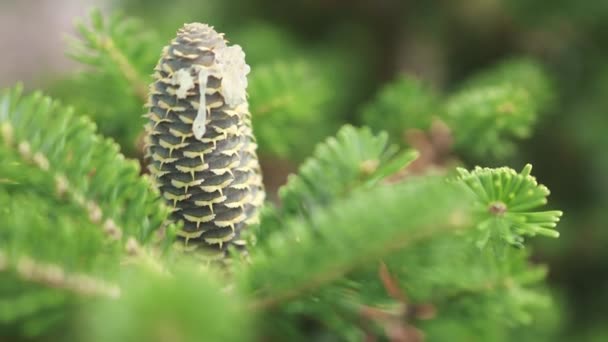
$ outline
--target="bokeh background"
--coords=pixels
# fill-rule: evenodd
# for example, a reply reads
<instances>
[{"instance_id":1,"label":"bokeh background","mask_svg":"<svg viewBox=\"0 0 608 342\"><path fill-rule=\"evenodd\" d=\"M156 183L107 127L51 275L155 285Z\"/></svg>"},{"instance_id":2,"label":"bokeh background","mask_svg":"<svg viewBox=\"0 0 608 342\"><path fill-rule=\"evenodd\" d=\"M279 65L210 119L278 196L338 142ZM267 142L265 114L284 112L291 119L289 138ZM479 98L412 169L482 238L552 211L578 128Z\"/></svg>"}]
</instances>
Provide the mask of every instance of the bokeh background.
<instances>
[{"instance_id":1,"label":"bokeh background","mask_svg":"<svg viewBox=\"0 0 608 342\"><path fill-rule=\"evenodd\" d=\"M298 113L305 123L291 124L289 117L264 133L285 140L283 145L271 145L260 142L266 181L271 191L283 183L286 177L322 138L333 133L343 123L361 124L361 107L376 95L383 85L403 73L415 77L439 92L449 92L470 75L511 57L527 57L543 65L554 85L553 104L537 125L531 138L518 143L517 153L500 157L461 156L467 165L510 166L519 169L524 162L533 163L536 177L552 190L551 205L566 211L559 228L561 238L536 242L534 260L550 265L549 281L557 302L561 324L554 338L566 341L608 341L608 173L608 1L453 0L423 1L389 0L170 0L0 0L0 88L22 81L27 89L40 88L71 103L78 97L74 71L84 67L66 57L66 37L74 34L74 19L86 16L93 5L108 13L118 10L138 19L160 44L169 40L184 22L201 21L214 25L234 42L243 45L252 68L274 62L298 73L322 77L300 91L294 106L316 110ZM99 120L107 106L121 115L141 115L137 108L120 100L120 94L109 89L106 94L98 94L99 106L75 105ZM127 155L140 157L137 143L139 128L105 127L101 120L99 129L117 138Z\"/></svg>"}]
</instances>

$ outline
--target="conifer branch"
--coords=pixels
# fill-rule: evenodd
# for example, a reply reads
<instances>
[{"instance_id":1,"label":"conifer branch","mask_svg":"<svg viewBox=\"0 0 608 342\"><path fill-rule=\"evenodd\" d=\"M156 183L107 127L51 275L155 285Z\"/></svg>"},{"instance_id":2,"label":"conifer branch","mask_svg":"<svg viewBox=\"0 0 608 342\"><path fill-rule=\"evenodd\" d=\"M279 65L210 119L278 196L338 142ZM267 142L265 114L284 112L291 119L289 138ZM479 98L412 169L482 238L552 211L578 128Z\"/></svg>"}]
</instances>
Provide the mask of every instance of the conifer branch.
<instances>
[{"instance_id":1,"label":"conifer branch","mask_svg":"<svg viewBox=\"0 0 608 342\"><path fill-rule=\"evenodd\" d=\"M121 281L122 295L117 300L92 303L79 323L84 327L79 330L79 339L96 342L117 341L221 341L237 342L254 340L255 333L254 318L244 305L244 298L237 292L228 290L218 280L218 274L212 270L203 270L185 259L182 264L169 276L139 269L123 274ZM112 329L108 329L108 322L114 322Z\"/></svg>"},{"instance_id":2,"label":"conifer branch","mask_svg":"<svg viewBox=\"0 0 608 342\"><path fill-rule=\"evenodd\" d=\"M448 96L445 100L442 117L454 132L456 148L478 156L506 157L515 151L515 141L530 137L533 129L539 118L546 110L551 101L551 85L543 70L538 64L524 59L507 61L497 65L489 71L477 74L466 80L458 91Z\"/></svg>"},{"instance_id":3,"label":"conifer branch","mask_svg":"<svg viewBox=\"0 0 608 342\"><path fill-rule=\"evenodd\" d=\"M111 136L119 143L127 155L141 155L143 117L141 108L146 103L149 80L155 63L159 55L162 42L153 31L145 29L140 21L117 14L105 16L98 10L93 10L86 23L78 22L76 26L77 36L69 39L68 56L88 67L82 71L76 72L60 82L51 89L51 95L74 106L77 114L83 113L90 115L104 135Z\"/></svg>"},{"instance_id":4,"label":"conifer branch","mask_svg":"<svg viewBox=\"0 0 608 342\"><path fill-rule=\"evenodd\" d=\"M76 27L82 41L73 41L69 55L80 62L111 71L111 65L115 66L117 72L115 74L124 77L130 86L132 91L139 99L143 103L147 100L148 84L146 78L142 77L138 69L142 66L134 64L137 62L129 58L128 52L118 45L116 39L123 38L126 34L131 39L135 39L134 35L141 36L142 32L138 32L137 24L132 21L128 21L121 16L117 15L108 19L104 19L102 14L99 10L95 10L90 13L91 22L91 26L89 27L82 23L78 23Z\"/></svg>"},{"instance_id":5,"label":"conifer branch","mask_svg":"<svg viewBox=\"0 0 608 342\"><path fill-rule=\"evenodd\" d=\"M278 190L281 203L281 207L276 209L268 205L262 213L260 226L256 234L261 243L276 230L281 230L284 221L292 217L299 217L305 219L312 219L316 210L326 207L341 199L347 198L356 191L374 187L384 180L405 168L419 156L415 150L406 150L398 153L396 147L388 143L388 135L383 132L374 135L368 127L356 128L346 124L337 133L335 137L330 137L316 146L312 156L305 160L300 167L297 174L290 175L286 184Z\"/></svg>"},{"instance_id":6,"label":"conifer branch","mask_svg":"<svg viewBox=\"0 0 608 342\"><path fill-rule=\"evenodd\" d=\"M409 165L417 156L416 151L410 150L397 154L396 146L389 144L387 135L384 131L374 135L368 127L356 128L346 124L337 133L335 137L330 137L316 146L313 156L304 161L300 167L297 174L289 177L287 184L280 189L279 193L282 204L282 211L287 214L301 214L305 216L311 216L315 208L326 206L338 199L347 197L357 189L374 186L380 181Z\"/></svg>"},{"instance_id":7,"label":"conifer branch","mask_svg":"<svg viewBox=\"0 0 608 342\"><path fill-rule=\"evenodd\" d=\"M412 233L408 230L400 229L395 229L395 231L401 231L401 235L396 234L390 242L374 249L367 250L351 260L347 263L341 264L336 264L334 268L328 269L322 273L316 274L294 287L288 289L284 292L280 293L273 293L265 298L257 299L251 304L251 308L255 311L264 310L270 310L296 298L300 298L324 285L336 280L372 260L377 260L393 252L404 249L413 244L420 243L433 238L440 234L449 234L455 231L462 230L463 226L459 223L454 225L419 227L420 232Z\"/></svg>"},{"instance_id":8,"label":"conifer branch","mask_svg":"<svg viewBox=\"0 0 608 342\"><path fill-rule=\"evenodd\" d=\"M6 272L15 276L19 281L37 284L44 287L54 289L65 291L80 296L97 296L111 298L117 298L120 294L120 290L117 285L105 281L96 277L84 274L70 273L63 269L61 265L37 261L33 258L26 256L22 256L13 263L4 254L0 249L0 272Z\"/></svg>"},{"instance_id":9,"label":"conifer branch","mask_svg":"<svg viewBox=\"0 0 608 342\"><path fill-rule=\"evenodd\" d=\"M368 263L422 241L467 227L468 219L466 209L468 196L461 197L459 187L453 188L435 180L418 179L414 182L401 184L390 187L378 187L372 190L354 193L349 198L335 203L315 212L314 220L308 222L302 219L289 222L281 234L274 234L253 254L252 263L244 272L249 278L243 279L262 300L253 307L271 307L305 294L331 282L359 267L363 267ZM267 276L276 280L271 283L263 281Z\"/></svg>"},{"instance_id":10,"label":"conifer branch","mask_svg":"<svg viewBox=\"0 0 608 342\"><path fill-rule=\"evenodd\" d=\"M331 132L331 124L319 128L319 124L329 114L324 107L330 99L329 85L309 61L300 59L293 61L280 61L262 65L252 70L249 87L250 108L253 118L254 129L261 151L296 160L295 154L303 150L307 150L317 141L323 138Z\"/></svg>"},{"instance_id":11,"label":"conifer branch","mask_svg":"<svg viewBox=\"0 0 608 342\"><path fill-rule=\"evenodd\" d=\"M136 161L127 160L119 152L119 148L114 142L102 138L95 134L95 125L85 117L75 118L70 108L63 108L57 103L39 93L26 97L21 96L21 88L5 91L0 97L0 123L5 142L17 149L22 157L34 164L45 174L52 173L46 178L57 181L53 188L58 195L72 194L72 200L80 206L87 209L91 221L103 225L109 234L119 238L123 235L120 231L143 240L149 238L152 232L160 227L170 211L162 202L148 180L139 176L140 168Z\"/></svg>"},{"instance_id":12,"label":"conifer branch","mask_svg":"<svg viewBox=\"0 0 608 342\"><path fill-rule=\"evenodd\" d=\"M77 189L70 185L66 177L52 169L48 160L43 153L39 152L32 153L29 141L23 140L16 146L7 138L13 133L8 133L13 127L7 122L3 122L4 134L0 134L0 138L4 138L4 149L0 151L0 155L6 163L12 163L20 168L13 168L10 170L4 169L6 181L15 185L29 183L28 185L38 188L53 196L58 202L65 202L81 211L84 217L87 217L90 223L96 226L99 230L104 232L110 241L120 241L122 237L122 229L116 225L115 218L106 216L98 205L92 198L87 198L81 193L77 192ZM35 177L31 176L31 172L39 174ZM23 177L24 174L29 176Z\"/></svg>"},{"instance_id":13,"label":"conifer branch","mask_svg":"<svg viewBox=\"0 0 608 342\"><path fill-rule=\"evenodd\" d=\"M147 82L140 76L133 65L129 61L125 55L117 48L115 43L110 36L99 36L97 45L100 47L101 51L107 53L111 60L117 65L119 69L131 86L135 95L143 102L147 101L148 87Z\"/></svg>"},{"instance_id":14,"label":"conifer branch","mask_svg":"<svg viewBox=\"0 0 608 342\"><path fill-rule=\"evenodd\" d=\"M491 239L497 236L509 243L517 245L522 245L524 235L530 236L541 235L553 237L558 237L559 233L554 230L563 213L555 210L549 211L534 211L532 210L547 204L547 198L550 193L549 189L543 185L538 184L535 177L531 176L532 165L527 164L520 173L508 168L491 169L487 168L477 168L471 172L464 169L458 169L461 180L477 198L477 203L478 229L480 236L477 242L481 247Z\"/></svg>"},{"instance_id":15,"label":"conifer branch","mask_svg":"<svg viewBox=\"0 0 608 342\"><path fill-rule=\"evenodd\" d=\"M441 97L421 81L402 74L399 78L391 82L383 87L372 101L363 107L361 115L363 122L367 125L376 130L388 130L392 141L404 144L405 142L406 132L414 130L421 130L425 131L429 129L434 118L440 115Z\"/></svg>"}]
</instances>

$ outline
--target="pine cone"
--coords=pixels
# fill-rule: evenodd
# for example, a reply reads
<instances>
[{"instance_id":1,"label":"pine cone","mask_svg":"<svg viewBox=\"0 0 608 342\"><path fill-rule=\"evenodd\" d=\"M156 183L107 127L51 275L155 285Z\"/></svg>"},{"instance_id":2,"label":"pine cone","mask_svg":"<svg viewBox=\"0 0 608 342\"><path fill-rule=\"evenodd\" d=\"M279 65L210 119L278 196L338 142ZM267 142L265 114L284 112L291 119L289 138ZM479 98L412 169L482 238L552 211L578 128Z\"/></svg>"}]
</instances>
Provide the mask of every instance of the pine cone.
<instances>
[{"instance_id":1,"label":"pine cone","mask_svg":"<svg viewBox=\"0 0 608 342\"><path fill-rule=\"evenodd\" d=\"M245 242L240 237L241 231L248 225L258 221L258 210L262 204L265 196L256 150L257 146L252 132L250 115L246 98L247 76L250 70L244 59L245 55L239 45L228 46L222 35L207 25L195 23L187 24L177 32L177 36L163 51L154 73L154 82L150 87L147 132L147 155L152 158L149 168L163 196L174 209L172 219L176 221L183 220L184 226L178 235L183 238L185 250L204 250L219 258L224 257L229 244L244 249Z\"/></svg>"}]
</instances>

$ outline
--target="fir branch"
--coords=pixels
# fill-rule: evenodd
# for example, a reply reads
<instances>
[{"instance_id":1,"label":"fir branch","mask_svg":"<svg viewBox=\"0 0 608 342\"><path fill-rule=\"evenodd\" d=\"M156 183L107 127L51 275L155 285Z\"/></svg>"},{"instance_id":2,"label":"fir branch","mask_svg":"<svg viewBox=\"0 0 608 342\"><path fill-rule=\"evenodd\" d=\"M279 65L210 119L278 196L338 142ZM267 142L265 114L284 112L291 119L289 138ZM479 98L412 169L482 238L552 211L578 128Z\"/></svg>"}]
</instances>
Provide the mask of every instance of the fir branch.
<instances>
[{"instance_id":1,"label":"fir branch","mask_svg":"<svg viewBox=\"0 0 608 342\"><path fill-rule=\"evenodd\" d=\"M492 154L498 157L503 157L512 153L515 147L511 139L522 139L530 136L532 127L537 119L537 114L534 100L526 89L518 85L506 84L502 85L479 87L471 89L467 89L450 96L446 101L444 113L444 119L453 132L455 139L455 148L468 151L478 156Z\"/></svg>"},{"instance_id":2,"label":"fir branch","mask_svg":"<svg viewBox=\"0 0 608 342\"><path fill-rule=\"evenodd\" d=\"M440 309L449 309L457 300L469 300L480 303L484 301L484 296L501 296L504 300L504 304L510 305L521 301L521 306L514 311L503 310L503 317L496 317L508 322L529 323L528 319L521 320L517 315L530 303L521 300L519 292L533 293L541 297L539 290L547 273L547 267L528 262L529 250L514 248L506 248L503 253L497 254L495 250L489 249L480 250L471 245L470 240L467 236L453 236L421 245L400 256L401 262L395 259L391 260L396 270L400 271L399 276L407 285L408 291L415 299L433 303ZM426 252L430 260L419 255ZM502 305L494 301L494 305Z\"/></svg>"},{"instance_id":3,"label":"fir branch","mask_svg":"<svg viewBox=\"0 0 608 342\"><path fill-rule=\"evenodd\" d=\"M0 150L0 156L4 163L0 170L5 178L5 184L0 187L6 189L9 193L32 192L40 196L47 197L49 201L68 205L78 211L82 216L87 218L89 223L104 233L108 240L113 242L120 241L122 236L122 229L116 225L113 218L104 216L99 206L94 201L87 201L83 195L70 185L64 175L55 173L50 167L48 159L40 151L33 154L29 142L23 141L16 147L8 138L12 133L12 127L6 122L3 123L4 133L0 138L4 138L4 145Z\"/></svg>"},{"instance_id":4,"label":"fir branch","mask_svg":"<svg viewBox=\"0 0 608 342\"><path fill-rule=\"evenodd\" d=\"M562 215L562 211L533 211L538 207L546 204L550 191L544 186L538 184L535 178L530 175L533 166L527 164L520 173L508 168L491 169L487 168L477 168L471 172L459 168L460 179L477 198L476 207L478 217L477 226L480 235L477 241L479 246L483 246L494 237L498 237L512 244L521 245L523 241L523 236L543 235L557 238L560 234L554 230Z\"/></svg>"},{"instance_id":5,"label":"fir branch","mask_svg":"<svg viewBox=\"0 0 608 342\"><path fill-rule=\"evenodd\" d=\"M259 303L252 305L256 308L268 308L307 294L368 263L424 240L466 227L467 216L464 211L467 201L460 193L459 187L452 187L438 180L419 179L390 187L381 186L369 191L363 191L353 194L349 199L337 202L324 210L316 211L313 222L293 221L289 223L282 234L274 234L253 256L253 263L246 273L249 278L244 279L257 292ZM270 284L262 279L275 279Z\"/></svg>"},{"instance_id":6,"label":"fir branch","mask_svg":"<svg viewBox=\"0 0 608 342\"><path fill-rule=\"evenodd\" d=\"M546 267L535 265L528 261L529 254L526 249L513 248L508 246L499 254L492 248L477 249L471 241L476 234L475 228L453 234L444 234L431 239L427 239L383 259L391 271L391 275L406 293L409 305L428 304L436 308L438 315L433 319L423 323L417 321L417 326L422 328L431 340L440 339L444 329L450 329L450 322L466 316L469 323L457 328L468 332L479 321L477 328L489 332L529 324L535 319L534 313L541 309L547 310L550 299L543 291L543 283L546 273ZM367 305L375 307L393 307L397 304L392 296L387 296L385 287L378 278L376 264L352 274L332 289L323 294L315 296L316 302L308 301L304 310L312 310L313 306L325 306L319 311L332 312L331 307L341 305L344 311L352 313L359 305ZM349 317L343 312L334 312L337 317ZM499 242L506 245L504 241Z\"/></svg>"},{"instance_id":7,"label":"fir branch","mask_svg":"<svg viewBox=\"0 0 608 342\"><path fill-rule=\"evenodd\" d=\"M462 89L473 89L478 87L495 86L503 84L511 84L516 86L525 88L526 90L534 100L538 114L544 114L550 107L554 99L554 87L550 79L546 73L542 65L533 60L524 58L513 58L502 61L496 65L465 80L461 86Z\"/></svg>"},{"instance_id":8,"label":"fir branch","mask_svg":"<svg viewBox=\"0 0 608 342\"><path fill-rule=\"evenodd\" d=\"M279 198L282 205L278 209L268 206L262 212L261 223L256 232L257 240L263 241L274 232L282 229L284 222L292 216L301 217L305 219L312 219L316 210L321 209L340 199L346 198L354 192L361 189L370 188L406 167L419 156L415 150L407 150L397 153L397 147L389 144L387 134L383 132L376 135L368 128L356 128L347 124L339 130L335 137L331 137L316 146L313 156L304 161L295 175L290 175L286 184L279 189Z\"/></svg>"},{"instance_id":9,"label":"fir branch","mask_svg":"<svg viewBox=\"0 0 608 342\"><path fill-rule=\"evenodd\" d=\"M69 315L76 299L85 296L116 296L117 288L107 282L112 279L120 264L122 245L114 243L107 243L107 235L88 220L87 214L72 204L59 201L54 194L47 194L49 186L40 187L40 182L32 180L28 183L19 182L8 187L0 187L0 205L3 209L3 219L0 236L4 272L0 272L1 283L0 290L0 331L8 326L15 330L16 334L26 336L48 333L65 321L65 316ZM18 168L26 178L45 178L43 173L40 177L23 166ZM53 180L47 180L51 188ZM48 317L54 317L52 321L48 321Z\"/></svg>"},{"instance_id":10,"label":"fir branch","mask_svg":"<svg viewBox=\"0 0 608 342\"><path fill-rule=\"evenodd\" d=\"M115 42L109 36L102 36L97 39L99 39L98 46L100 47L100 51L104 51L117 66L126 79L130 83L134 93L137 95L140 100L145 101L147 97L147 85L143 78L138 75L136 70L129 62L127 58L116 46Z\"/></svg>"},{"instance_id":11,"label":"fir branch","mask_svg":"<svg viewBox=\"0 0 608 342\"><path fill-rule=\"evenodd\" d=\"M495 292L499 293L505 291L507 292L520 290L525 283L521 285L516 277L517 275L505 275L491 279L487 279L476 283L469 284L464 288L452 291L434 299L435 304L442 302L447 304L454 301L455 301L467 296L473 296L473 297ZM539 275L534 279L538 282L544 279L546 272L546 268L538 268L538 272L533 272Z\"/></svg>"},{"instance_id":12,"label":"fir branch","mask_svg":"<svg viewBox=\"0 0 608 342\"><path fill-rule=\"evenodd\" d=\"M57 179L57 190L61 193L69 191L76 202L88 208L92 221L103 222L109 230L123 230L127 236L132 235L143 241L148 239L163 223L169 211L158 197L157 193L145 178L140 178L139 164L135 161L126 160L119 152L118 146L113 142L102 138L95 134L95 126L87 119L83 117L75 119L72 111L45 97L38 93L28 97L21 97L21 88L4 92L0 97L0 124L3 128L3 133L10 132L10 138L3 139L13 148L17 148L22 156L33 159L40 169L52 179Z\"/></svg>"},{"instance_id":13,"label":"fir branch","mask_svg":"<svg viewBox=\"0 0 608 342\"><path fill-rule=\"evenodd\" d=\"M541 113L546 110L551 100L552 93L550 84L542 69L537 64L524 60L514 60L504 62L486 72L475 75L464 82L460 90L446 98L442 114L442 118L452 130L454 135L456 148L466 153L470 153L478 157L490 156L502 158L511 155L515 150L514 140L528 138Z\"/></svg>"},{"instance_id":14,"label":"fir branch","mask_svg":"<svg viewBox=\"0 0 608 342\"><path fill-rule=\"evenodd\" d=\"M154 272L132 271L123 275L121 283L124 290L119 300L95 302L78 323L85 328L80 330L79 340L96 341L225 341L249 341L254 331L251 314L245 308L243 299L239 293L225 289L217 282L218 276L214 272L201 270L196 265L186 262L186 266L178 267L171 276L161 275ZM108 329L108 322L112 322L112 329Z\"/></svg>"},{"instance_id":15,"label":"fir branch","mask_svg":"<svg viewBox=\"0 0 608 342\"><path fill-rule=\"evenodd\" d=\"M51 95L74 106L78 114L85 113L93 118L102 133L113 137L122 147L126 154L131 155L142 154L139 150L143 144L141 137L144 120L141 116L143 106L147 97L148 85L151 79L150 75L158 57L162 42L153 31L145 28L140 21L117 14L105 16L98 10L93 10L90 15L89 23L78 22L76 29L79 36L70 40L68 55L88 67L72 74L66 79L59 81L51 90Z\"/></svg>"},{"instance_id":16,"label":"fir branch","mask_svg":"<svg viewBox=\"0 0 608 342\"><path fill-rule=\"evenodd\" d=\"M543 285L546 274L546 267L532 264L528 261L529 254L526 250L510 248L504 254L498 255L490 249L475 252L472 248L465 258L456 257L455 261L449 260L426 271L418 272L425 264L413 269L409 278L419 286L431 287L432 291L426 291L429 299L441 313L442 319L425 322L422 326L430 338L439 339L449 335L453 336L470 335L472 330L476 331L475 336L479 336L480 340L497 339L492 335L507 336L509 329L530 329L542 320L542 315L551 311L551 297L546 293ZM468 317L469 324L465 327L450 326L449 322L464 316ZM447 271L437 279L437 272L451 267L452 271ZM414 272L427 280L418 281Z\"/></svg>"},{"instance_id":17,"label":"fir branch","mask_svg":"<svg viewBox=\"0 0 608 342\"><path fill-rule=\"evenodd\" d=\"M328 121L327 114L324 107L330 98L330 90L327 82L311 63L305 60L300 59L293 61L279 61L260 66L252 70L249 82L248 91L250 95L250 110L253 116L254 129L262 153L268 153L284 157L294 158L296 153L309 149L315 143L329 134L334 124L320 125L318 123Z\"/></svg>"},{"instance_id":18,"label":"fir branch","mask_svg":"<svg viewBox=\"0 0 608 342\"><path fill-rule=\"evenodd\" d=\"M364 106L361 115L363 122L376 130L388 130L393 141L403 144L405 143L406 132L412 130L429 130L434 117L439 116L440 112L440 99L438 95L434 93L432 89L418 80L402 74L398 79L384 86L372 101Z\"/></svg>"},{"instance_id":19,"label":"fir branch","mask_svg":"<svg viewBox=\"0 0 608 342\"><path fill-rule=\"evenodd\" d=\"M284 292L272 295L261 299L252 303L251 308L254 310L268 310L292 300L296 298L300 298L322 286L338 279L371 260L376 260L386 255L409 246L432 238L439 234L448 233L461 228L447 225L443 227L421 227L419 234L414 234L410 233L402 235L395 235L390 242L373 250L369 250L364 254L360 254L347 263L337 265L328 269L323 273L316 274L297 286L289 289Z\"/></svg>"},{"instance_id":20,"label":"fir branch","mask_svg":"<svg viewBox=\"0 0 608 342\"><path fill-rule=\"evenodd\" d=\"M282 204L282 211L286 214L297 214L311 218L313 210L330 204L337 199L346 197L358 188L371 187L383 179L404 168L417 157L417 153L411 149L398 154L395 146L388 144L388 135L384 132L374 135L369 128L356 128L346 124L336 135L317 145L312 157L303 162L298 171L297 175L291 175L286 185L279 190L279 194Z\"/></svg>"},{"instance_id":21,"label":"fir branch","mask_svg":"<svg viewBox=\"0 0 608 342\"><path fill-rule=\"evenodd\" d=\"M9 278L12 274L21 283L31 283L39 285L46 288L60 290L79 296L96 296L112 298L117 298L120 294L120 290L116 285L86 274L70 273L65 271L61 265L41 262L27 256L22 256L14 262L11 262L3 251L0 249L0 272L9 272Z\"/></svg>"},{"instance_id":22,"label":"fir branch","mask_svg":"<svg viewBox=\"0 0 608 342\"><path fill-rule=\"evenodd\" d=\"M147 99L149 81L140 74L137 67L138 55L133 52L141 53L136 49L127 47L125 38L129 37L129 44L135 41L140 45L148 39L143 33L139 23L131 19L126 19L119 15L115 15L105 20L100 10L93 10L90 15L91 23L90 27L81 22L77 23L76 28L81 40L73 40L68 55L79 62L100 68L107 72L114 73L118 76L122 75L129 84L133 92L143 104Z\"/></svg>"}]
</instances>

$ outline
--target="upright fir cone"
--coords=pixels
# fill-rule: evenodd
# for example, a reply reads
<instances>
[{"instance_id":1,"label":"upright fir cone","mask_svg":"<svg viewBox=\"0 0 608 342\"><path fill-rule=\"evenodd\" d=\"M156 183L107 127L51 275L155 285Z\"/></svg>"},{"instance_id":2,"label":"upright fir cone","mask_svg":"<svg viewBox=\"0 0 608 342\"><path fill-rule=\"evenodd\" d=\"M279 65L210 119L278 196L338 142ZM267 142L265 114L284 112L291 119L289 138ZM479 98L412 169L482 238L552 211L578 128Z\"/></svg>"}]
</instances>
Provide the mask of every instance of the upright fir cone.
<instances>
[{"instance_id":1,"label":"upright fir cone","mask_svg":"<svg viewBox=\"0 0 608 342\"><path fill-rule=\"evenodd\" d=\"M184 241L185 250L202 250L220 258L225 256L228 245L244 248L245 243L240 237L240 233L247 225L257 222L259 209L265 197L256 150L257 146L252 132L250 115L246 96L247 78L250 68L245 62L245 54L239 45L228 46L226 40L210 26L198 23L187 24L177 32L177 36L163 51L154 73L154 81L150 87L147 132L147 154L152 159L149 168L163 196L174 209L171 219L184 222L184 228L178 234Z\"/></svg>"}]
</instances>

